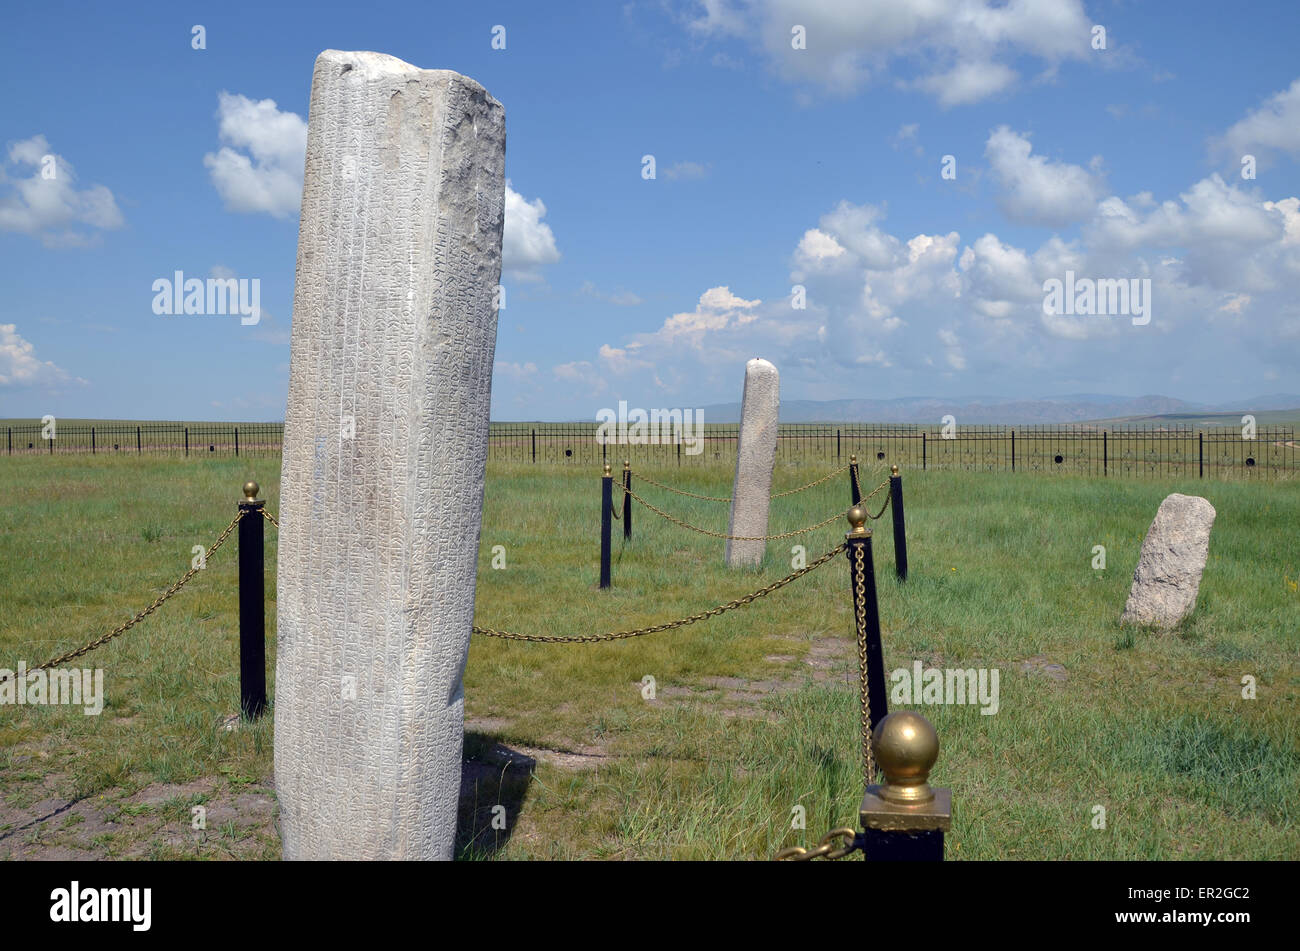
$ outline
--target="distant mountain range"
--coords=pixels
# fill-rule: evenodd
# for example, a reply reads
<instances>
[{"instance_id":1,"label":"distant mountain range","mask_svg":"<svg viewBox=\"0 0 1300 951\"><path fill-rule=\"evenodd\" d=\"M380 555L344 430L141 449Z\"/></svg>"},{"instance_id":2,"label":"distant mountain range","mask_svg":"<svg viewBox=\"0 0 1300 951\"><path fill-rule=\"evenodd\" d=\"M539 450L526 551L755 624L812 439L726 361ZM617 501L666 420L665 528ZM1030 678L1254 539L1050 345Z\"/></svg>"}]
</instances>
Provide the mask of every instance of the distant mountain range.
<instances>
[{"instance_id":1,"label":"distant mountain range","mask_svg":"<svg viewBox=\"0 0 1300 951\"><path fill-rule=\"evenodd\" d=\"M1294 410L1300 414L1300 394L1275 394L1214 405L1189 402L1156 394L1134 398L1095 394L1076 394L1031 400L978 396L946 398L924 397L889 399L797 400L781 401L780 415L781 422L939 423L945 415L953 415L960 424L1020 424L1065 423L1138 417L1177 416L1199 416L1220 413L1257 413ZM739 422L740 403L726 403L702 407L705 423Z\"/></svg>"}]
</instances>

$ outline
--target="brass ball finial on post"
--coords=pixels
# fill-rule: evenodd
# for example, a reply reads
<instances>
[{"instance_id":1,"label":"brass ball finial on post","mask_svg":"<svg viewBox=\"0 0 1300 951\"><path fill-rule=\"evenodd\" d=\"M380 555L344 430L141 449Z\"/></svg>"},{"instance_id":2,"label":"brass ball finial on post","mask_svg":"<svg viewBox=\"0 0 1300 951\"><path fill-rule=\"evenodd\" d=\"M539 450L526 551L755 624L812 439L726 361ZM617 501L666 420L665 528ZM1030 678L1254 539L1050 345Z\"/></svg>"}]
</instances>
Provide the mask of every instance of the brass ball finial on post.
<instances>
[{"instance_id":1,"label":"brass ball finial on post","mask_svg":"<svg viewBox=\"0 0 1300 951\"><path fill-rule=\"evenodd\" d=\"M928 782L928 777L938 757L939 743L936 731L925 717L912 711L902 710L888 716L873 730L873 750L876 761L886 778L880 789L881 799L900 804L916 804L933 801L934 793Z\"/></svg>"},{"instance_id":2,"label":"brass ball finial on post","mask_svg":"<svg viewBox=\"0 0 1300 951\"><path fill-rule=\"evenodd\" d=\"M855 504L845 513L850 526L850 530L845 537L849 539L871 537L871 529L866 527L868 516L866 509L860 504Z\"/></svg>"},{"instance_id":3,"label":"brass ball finial on post","mask_svg":"<svg viewBox=\"0 0 1300 951\"><path fill-rule=\"evenodd\" d=\"M245 497L245 501L252 502L256 500L261 488L258 483L250 480L243 485L242 490Z\"/></svg>"},{"instance_id":4,"label":"brass ball finial on post","mask_svg":"<svg viewBox=\"0 0 1300 951\"><path fill-rule=\"evenodd\" d=\"M944 832L951 828L951 790L929 785L929 777L939 753L939 741L935 729L925 717L915 711L901 710L887 715L872 729L872 753L884 776L884 783L867 786L860 812L865 839L865 851L869 861L909 860L914 861L942 861L944 848Z\"/></svg>"}]
</instances>

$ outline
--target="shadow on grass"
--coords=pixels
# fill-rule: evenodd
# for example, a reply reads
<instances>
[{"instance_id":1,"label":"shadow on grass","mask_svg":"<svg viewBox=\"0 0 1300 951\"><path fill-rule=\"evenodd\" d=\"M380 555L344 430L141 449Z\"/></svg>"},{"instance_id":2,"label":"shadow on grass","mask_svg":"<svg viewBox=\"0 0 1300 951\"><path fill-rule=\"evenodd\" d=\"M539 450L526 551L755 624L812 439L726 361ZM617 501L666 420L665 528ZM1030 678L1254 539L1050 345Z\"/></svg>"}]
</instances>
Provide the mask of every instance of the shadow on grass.
<instances>
[{"instance_id":1,"label":"shadow on grass","mask_svg":"<svg viewBox=\"0 0 1300 951\"><path fill-rule=\"evenodd\" d=\"M25 824L11 828L0 833L0 843L19 833L32 828L66 813L83 800L89 798L89 794L71 800L63 804L43 815L35 817Z\"/></svg>"},{"instance_id":2,"label":"shadow on grass","mask_svg":"<svg viewBox=\"0 0 1300 951\"><path fill-rule=\"evenodd\" d=\"M483 860L492 858L508 843L516 825L536 764L534 758L509 748L487 734L465 731L455 854L458 860Z\"/></svg>"}]
</instances>

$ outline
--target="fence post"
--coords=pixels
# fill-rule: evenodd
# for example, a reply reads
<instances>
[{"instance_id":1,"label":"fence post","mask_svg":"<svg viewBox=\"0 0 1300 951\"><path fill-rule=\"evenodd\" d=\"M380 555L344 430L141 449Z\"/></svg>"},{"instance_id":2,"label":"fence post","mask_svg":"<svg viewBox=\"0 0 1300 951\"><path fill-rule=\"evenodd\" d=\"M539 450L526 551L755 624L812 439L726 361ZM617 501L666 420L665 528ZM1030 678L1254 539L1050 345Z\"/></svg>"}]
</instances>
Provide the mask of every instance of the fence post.
<instances>
[{"instance_id":1,"label":"fence post","mask_svg":"<svg viewBox=\"0 0 1300 951\"><path fill-rule=\"evenodd\" d=\"M837 463L841 457L841 430L837 429L836 433L837 445ZM856 498L854 501L857 502Z\"/></svg>"},{"instance_id":2,"label":"fence post","mask_svg":"<svg viewBox=\"0 0 1300 951\"><path fill-rule=\"evenodd\" d=\"M251 481L243 485L244 499L237 504L242 516L239 523L238 553L241 711L244 718L252 720L261 716L266 706L264 562L264 501L257 500L259 485Z\"/></svg>"},{"instance_id":3,"label":"fence post","mask_svg":"<svg viewBox=\"0 0 1300 951\"><path fill-rule=\"evenodd\" d=\"M850 475L851 504L856 505L861 501L859 474L858 463L856 454L851 454L849 467Z\"/></svg>"},{"instance_id":4,"label":"fence post","mask_svg":"<svg viewBox=\"0 0 1300 951\"><path fill-rule=\"evenodd\" d=\"M942 861L944 856L944 832L951 828L951 790L930 787L928 779L939 752L937 733L927 719L915 711L901 710L875 723L871 744L875 762L886 779L882 784L868 784L860 810L865 861Z\"/></svg>"},{"instance_id":5,"label":"fence post","mask_svg":"<svg viewBox=\"0 0 1300 951\"><path fill-rule=\"evenodd\" d=\"M189 438L188 427L184 427L184 446L185 456L188 457L189 453Z\"/></svg>"},{"instance_id":6,"label":"fence post","mask_svg":"<svg viewBox=\"0 0 1300 951\"><path fill-rule=\"evenodd\" d=\"M12 427L8 427L8 454L12 456Z\"/></svg>"},{"instance_id":7,"label":"fence post","mask_svg":"<svg viewBox=\"0 0 1300 951\"><path fill-rule=\"evenodd\" d=\"M852 530L846 534L846 552L849 562L851 609L856 620L861 613L861 623L854 624L858 629L858 646L860 662L865 663L868 692L868 714L872 724L879 724L888 713L885 675L883 669L882 646L872 548L872 530L865 525L868 515L864 507L856 505L849 509L847 516Z\"/></svg>"},{"instance_id":8,"label":"fence post","mask_svg":"<svg viewBox=\"0 0 1300 951\"><path fill-rule=\"evenodd\" d=\"M139 455L142 451L141 446L141 428L138 424L137 429L137 452Z\"/></svg>"},{"instance_id":9,"label":"fence post","mask_svg":"<svg viewBox=\"0 0 1300 951\"><path fill-rule=\"evenodd\" d=\"M1103 475L1104 477L1108 476L1108 432L1103 429Z\"/></svg>"},{"instance_id":10,"label":"fence post","mask_svg":"<svg viewBox=\"0 0 1300 951\"><path fill-rule=\"evenodd\" d=\"M96 454L96 429L93 425L91 428L91 441L92 455Z\"/></svg>"},{"instance_id":11,"label":"fence post","mask_svg":"<svg viewBox=\"0 0 1300 951\"><path fill-rule=\"evenodd\" d=\"M922 431L923 466L923 472L927 466L926 456L927 436L926 431Z\"/></svg>"},{"instance_id":12,"label":"fence post","mask_svg":"<svg viewBox=\"0 0 1300 951\"><path fill-rule=\"evenodd\" d=\"M622 505L623 534L625 540L630 539L632 534L630 495L626 490L630 490L632 474L630 467L630 460L624 459L623 483L624 489Z\"/></svg>"},{"instance_id":13,"label":"fence post","mask_svg":"<svg viewBox=\"0 0 1300 951\"><path fill-rule=\"evenodd\" d=\"M1199 478L1204 478L1203 434L1203 431L1198 431L1198 462Z\"/></svg>"},{"instance_id":14,"label":"fence post","mask_svg":"<svg viewBox=\"0 0 1300 951\"><path fill-rule=\"evenodd\" d=\"M235 456L238 457L239 455L239 430L237 426L234 429L234 446Z\"/></svg>"},{"instance_id":15,"label":"fence post","mask_svg":"<svg viewBox=\"0 0 1300 951\"><path fill-rule=\"evenodd\" d=\"M531 429L531 459L532 463L536 464L536 433L535 429Z\"/></svg>"},{"instance_id":16,"label":"fence post","mask_svg":"<svg viewBox=\"0 0 1300 951\"><path fill-rule=\"evenodd\" d=\"M905 533L904 510L901 482L898 465L893 465L891 469L890 488L896 569L898 580L906 581L908 572L908 560Z\"/></svg>"},{"instance_id":17,"label":"fence post","mask_svg":"<svg viewBox=\"0 0 1300 951\"><path fill-rule=\"evenodd\" d=\"M604 589L610 588L610 567L612 508L612 477L609 464L605 462L603 472L602 485L601 530L600 575L599 588Z\"/></svg>"},{"instance_id":18,"label":"fence post","mask_svg":"<svg viewBox=\"0 0 1300 951\"><path fill-rule=\"evenodd\" d=\"M1015 430L1013 429L1010 434L1011 438L1011 471L1014 473L1016 469L1015 437Z\"/></svg>"}]
</instances>

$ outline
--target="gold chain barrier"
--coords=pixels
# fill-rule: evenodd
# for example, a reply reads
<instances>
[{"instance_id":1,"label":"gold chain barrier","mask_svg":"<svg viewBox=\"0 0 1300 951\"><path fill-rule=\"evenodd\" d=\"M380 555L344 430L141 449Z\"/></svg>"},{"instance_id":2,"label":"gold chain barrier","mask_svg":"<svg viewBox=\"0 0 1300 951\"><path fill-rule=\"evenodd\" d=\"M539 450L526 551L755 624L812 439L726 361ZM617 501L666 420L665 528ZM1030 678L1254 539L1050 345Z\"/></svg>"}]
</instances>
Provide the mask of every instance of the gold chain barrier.
<instances>
[{"instance_id":1,"label":"gold chain barrier","mask_svg":"<svg viewBox=\"0 0 1300 951\"><path fill-rule=\"evenodd\" d=\"M856 830L850 827L841 827L826 833L815 848L792 847L781 850L774 857L774 861L804 861L821 858L832 860L843 858L862 847ZM847 840L847 844L837 847L833 844L838 839Z\"/></svg>"},{"instance_id":2,"label":"gold chain barrier","mask_svg":"<svg viewBox=\"0 0 1300 951\"><path fill-rule=\"evenodd\" d=\"M661 483L647 476L640 471L636 471L635 476L639 480L680 495L704 501L719 502L729 502L733 501L732 497L712 497L693 493ZM769 497L773 499L780 498L798 493L821 484L840 474L850 467L851 463L842 466L814 481L799 487L775 494Z\"/></svg>"},{"instance_id":3,"label":"gold chain barrier","mask_svg":"<svg viewBox=\"0 0 1300 951\"><path fill-rule=\"evenodd\" d=\"M732 502L732 497L710 497L689 492L658 482L639 471L634 471L634 475L639 481L646 482L659 488L684 496L700 500L714 502Z\"/></svg>"},{"instance_id":4,"label":"gold chain barrier","mask_svg":"<svg viewBox=\"0 0 1300 951\"><path fill-rule=\"evenodd\" d=\"M876 776L871 744L872 726L870 712L870 696L868 676L867 636L864 548L859 545L854 548L854 607L859 659L862 755L864 786L870 786Z\"/></svg>"},{"instance_id":5,"label":"gold chain barrier","mask_svg":"<svg viewBox=\"0 0 1300 951\"><path fill-rule=\"evenodd\" d=\"M145 609L120 626L81 647L57 656L29 670L38 670L47 669L67 662L94 650L127 631L152 613L173 596L202 569L198 567L191 567L186 573ZM241 510L230 523L218 536L206 553L202 564L206 567L206 562L225 542L245 513ZM0 684L13 677L11 673Z\"/></svg>"},{"instance_id":6,"label":"gold chain barrier","mask_svg":"<svg viewBox=\"0 0 1300 951\"><path fill-rule=\"evenodd\" d=\"M847 470L852 463L841 466L819 479L815 481L802 486L773 495L769 498L774 499L783 497L798 493L821 484Z\"/></svg>"},{"instance_id":7,"label":"gold chain barrier","mask_svg":"<svg viewBox=\"0 0 1300 951\"><path fill-rule=\"evenodd\" d=\"M532 635L473 626L472 633L479 635L504 639L540 643L597 643L630 638L680 628L719 615L757 600L785 586L824 565L842 552L846 546L841 543L814 561L786 576L749 594L713 608L681 619L632 630L589 635L563 636Z\"/></svg>"},{"instance_id":8,"label":"gold chain barrier","mask_svg":"<svg viewBox=\"0 0 1300 951\"><path fill-rule=\"evenodd\" d=\"M710 537L733 540L778 540L803 534L819 529L842 517L843 512L836 512L825 519L811 526L778 534L762 536L735 536L694 526L663 511L641 498L629 488L624 487L623 491L633 499L659 516L679 526ZM888 479L862 500L865 501L889 485ZM882 517L884 509L888 506L888 497L879 512L874 515L867 513L868 517L877 520Z\"/></svg>"}]
</instances>

